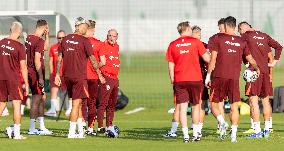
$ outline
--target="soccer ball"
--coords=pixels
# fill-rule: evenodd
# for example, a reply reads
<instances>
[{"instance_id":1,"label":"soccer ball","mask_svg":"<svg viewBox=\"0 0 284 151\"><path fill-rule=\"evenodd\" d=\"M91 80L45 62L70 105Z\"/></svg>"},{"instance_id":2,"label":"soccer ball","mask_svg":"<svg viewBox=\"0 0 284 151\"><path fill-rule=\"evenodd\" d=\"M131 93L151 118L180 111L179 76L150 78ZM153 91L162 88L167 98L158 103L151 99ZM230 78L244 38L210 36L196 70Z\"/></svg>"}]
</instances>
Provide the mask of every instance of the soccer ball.
<instances>
[{"instance_id":1,"label":"soccer ball","mask_svg":"<svg viewBox=\"0 0 284 151\"><path fill-rule=\"evenodd\" d=\"M114 125L110 127L109 127L106 132L107 136L111 138L115 138L119 137L120 131L118 127L119 126Z\"/></svg>"},{"instance_id":2,"label":"soccer ball","mask_svg":"<svg viewBox=\"0 0 284 151\"><path fill-rule=\"evenodd\" d=\"M243 74L243 79L247 82L255 82L259 76L256 71L252 71L251 69L246 69Z\"/></svg>"}]
</instances>

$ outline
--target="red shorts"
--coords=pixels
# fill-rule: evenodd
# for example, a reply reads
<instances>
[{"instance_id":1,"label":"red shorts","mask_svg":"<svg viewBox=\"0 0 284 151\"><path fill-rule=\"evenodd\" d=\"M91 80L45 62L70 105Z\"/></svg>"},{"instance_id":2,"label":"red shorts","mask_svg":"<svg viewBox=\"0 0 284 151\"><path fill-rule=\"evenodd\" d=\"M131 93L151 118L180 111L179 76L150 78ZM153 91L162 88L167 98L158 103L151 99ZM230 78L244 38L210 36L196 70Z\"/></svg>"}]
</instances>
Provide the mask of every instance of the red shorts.
<instances>
[{"instance_id":1,"label":"red shorts","mask_svg":"<svg viewBox=\"0 0 284 151\"><path fill-rule=\"evenodd\" d=\"M44 87L40 87L39 84L39 77L37 73L38 72L33 69L28 69L28 77L29 85L33 96L34 95L43 95L45 92ZM45 71L43 68L42 72L43 70L43 79L45 82Z\"/></svg>"},{"instance_id":2,"label":"red shorts","mask_svg":"<svg viewBox=\"0 0 284 151\"><path fill-rule=\"evenodd\" d=\"M189 81L185 82L178 82L174 84L174 91L176 98L176 103L179 104L183 103L188 102L192 103L194 105L199 103L201 98L201 94L204 86L202 81Z\"/></svg>"},{"instance_id":3,"label":"red shorts","mask_svg":"<svg viewBox=\"0 0 284 151\"><path fill-rule=\"evenodd\" d=\"M59 86L58 87L55 83L55 75L51 74L50 77L50 88L56 87L57 88L61 88L62 90L66 90L67 89L66 86L64 79L61 75L60 77L61 81L61 85Z\"/></svg>"},{"instance_id":4,"label":"red shorts","mask_svg":"<svg viewBox=\"0 0 284 151\"><path fill-rule=\"evenodd\" d=\"M209 93L208 88L204 86L203 88L202 95L201 99L204 100L209 100Z\"/></svg>"},{"instance_id":5,"label":"red shorts","mask_svg":"<svg viewBox=\"0 0 284 151\"><path fill-rule=\"evenodd\" d=\"M212 80L211 91L210 98L210 102L211 101L216 103L221 102L225 99L229 98L231 104L232 103L240 101L240 95L239 84L239 80L229 79L222 78L216 77Z\"/></svg>"},{"instance_id":6,"label":"red shorts","mask_svg":"<svg viewBox=\"0 0 284 151\"><path fill-rule=\"evenodd\" d=\"M80 99L84 99L89 98L88 87L87 80L85 79L70 79L66 77L64 77L65 83L66 85L69 98L72 98L73 100Z\"/></svg>"},{"instance_id":7,"label":"red shorts","mask_svg":"<svg viewBox=\"0 0 284 151\"><path fill-rule=\"evenodd\" d=\"M21 83L20 81L14 81L0 80L0 102L7 102L9 98L9 100L23 100L23 93Z\"/></svg>"},{"instance_id":8,"label":"red shorts","mask_svg":"<svg viewBox=\"0 0 284 151\"><path fill-rule=\"evenodd\" d=\"M270 83L270 78L268 72L267 74L263 73L261 73L256 81L251 83L246 83L245 90L245 95L250 96L256 96L263 97L272 96L273 94L273 89L271 81Z\"/></svg>"}]
</instances>

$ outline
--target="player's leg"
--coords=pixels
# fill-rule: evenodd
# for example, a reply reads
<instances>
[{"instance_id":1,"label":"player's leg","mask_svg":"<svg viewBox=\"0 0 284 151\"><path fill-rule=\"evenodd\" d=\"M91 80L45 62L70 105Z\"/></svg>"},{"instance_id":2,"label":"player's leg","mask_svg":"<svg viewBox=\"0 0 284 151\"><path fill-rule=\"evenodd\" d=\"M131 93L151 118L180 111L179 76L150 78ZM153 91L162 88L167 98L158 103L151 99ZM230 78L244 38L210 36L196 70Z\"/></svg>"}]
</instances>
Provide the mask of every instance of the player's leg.
<instances>
[{"instance_id":1,"label":"player's leg","mask_svg":"<svg viewBox=\"0 0 284 151\"><path fill-rule=\"evenodd\" d=\"M230 119L231 117L231 141L234 142L236 141L237 135L236 136L237 132L238 125L239 119L239 113L238 106L238 102L232 102L230 106L231 114Z\"/></svg>"},{"instance_id":2,"label":"player's leg","mask_svg":"<svg viewBox=\"0 0 284 151\"><path fill-rule=\"evenodd\" d=\"M94 130L94 123L97 112L96 105L96 100L98 92L98 80L88 80L88 89L90 96L90 98L89 98L87 103L88 107L88 134L92 135L96 135L96 132Z\"/></svg>"},{"instance_id":3,"label":"player's leg","mask_svg":"<svg viewBox=\"0 0 284 151\"><path fill-rule=\"evenodd\" d=\"M174 98L174 106L175 106L173 115L171 116L173 116L172 119L172 123L171 130L167 132L167 133L162 136L167 137L177 137L177 134L176 134L179 123L179 111L180 105L176 103L176 98L175 94L173 94Z\"/></svg>"},{"instance_id":4,"label":"player's leg","mask_svg":"<svg viewBox=\"0 0 284 151\"><path fill-rule=\"evenodd\" d=\"M72 109L70 115L69 122L70 120L69 127L68 138L75 138L77 137L76 134L77 121L79 116L79 110L81 110L80 106L81 100L82 99L73 99L72 102Z\"/></svg>"},{"instance_id":5,"label":"player's leg","mask_svg":"<svg viewBox=\"0 0 284 151\"><path fill-rule=\"evenodd\" d=\"M107 105L108 107L109 98L111 93L110 92L111 88L110 85L110 78L106 77L105 76L106 83L104 84L100 84L99 88L99 92L98 96L99 102L97 113L98 130L98 133L105 133L105 129L103 123L104 118L104 114L106 110Z\"/></svg>"},{"instance_id":6,"label":"player's leg","mask_svg":"<svg viewBox=\"0 0 284 151\"><path fill-rule=\"evenodd\" d=\"M7 100L0 100L0 111L1 115L2 113L6 107L6 102L5 101Z\"/></svg>"},{"instance_id":7,"label":"player's leg","mask_svg":"<svg viewBox=\"0 0 284 151\"><path fill-rule=\"evenodd\" d=\"M108 128L112 126L113 126L113 122L115 109L116 106L118 93L119 89L119 85L118 80L111 80L111 82L110 86L113 87L109 98L109 102L107 107L106 110L106 127Z\"/></svg>"},{"instance_id":8,"label":"player's leg","mask_svg":"<svg viewBox=\"0 0 284 151\"><path fill-rule=\"evenodd\" d=\"M38 117L39 110L39 106L42 96L43 95L33 94L32 97L31 105L30 114L30 126L28 132L28 134L33 135L37 135L38 133L38 132L35 126L36 120Z\"/></svg>"},{"instance_id":9,"label":"player's leg","mask_svg":"<svg viewBox=\"0 0 284 151\"><path fill-rule=\"evenodd\" d=\"M25 139L25 137L24 137L20 134L21 120L21 100L13 100L13 111L14 109L13 113L14 127L14 139Z\"/></svg>"},{"instance_id":10,"label":"player's leg","mask_svg":"<svg viewBox=\"0 0 284 151\"><path fill-rule=\"evenodd\" d=\"M271 105L269 101L269 97L267 96L268 97L261 98L262 103L263 107L264 124L265 125L263 133L265 137L268 137L269 135L270 124L270 120L272 109Z\"/></svg>"},{"instance_id":11,"label":"player's leg","mask_svg":"<svg viewBox=\"0 0 284 151\"><path fill-rule=\"evenodd\" d=\"M50 102L50 109L46 112L45 113L46 116L56 117L57 116L56 111L56 107L59 102L58 98L57 100L59 89L58 87L53 86L52 88L51 86L50 97L51 97Z\"/></svg>"},{"instance_id":12,"label":"player's leg","mask_svg":"<svg viewBox=\"0 0 284 151\"><path fill-rule=\"evenodd\" d=\"M83 122L83 117L82 112L83 114L82 109L82 102L87 100L85 99L80 99L79 102L78 118L77 120L78 132L78 136L79 138L83 138L85 137L84 134L85 133L84 128L85 124L86 124L84 120Z\"/></svg>"},{"instance_id":13,"label":"player's leg","mask_svg":"<svg viewBox=\"0 0 284 151\"><path fill-rule=\"evenodd\" d=\"M40 135L51 135L53 132L47 129L45 125L44 118L44 112L46 99L46 95L45 92L42 96L41 101L40 99L39 106L38 117L39 129L38 131Z\"/></svg>"}]
</instances>

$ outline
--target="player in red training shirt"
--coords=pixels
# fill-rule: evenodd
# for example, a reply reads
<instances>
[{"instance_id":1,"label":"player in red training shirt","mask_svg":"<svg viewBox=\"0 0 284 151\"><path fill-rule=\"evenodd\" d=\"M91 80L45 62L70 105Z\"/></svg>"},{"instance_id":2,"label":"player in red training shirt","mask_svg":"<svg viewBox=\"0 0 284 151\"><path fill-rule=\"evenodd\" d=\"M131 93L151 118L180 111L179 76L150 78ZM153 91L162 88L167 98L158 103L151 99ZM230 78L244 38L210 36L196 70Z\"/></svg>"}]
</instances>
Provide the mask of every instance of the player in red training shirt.
<instances>
[{"instance_id":1,"label":"player in red training shirt","mask_svg":"<svg viewBox=\"0 0 284 151\"><path fill-rule=\"evenodd\" d=\"M13 117L14 123L13 127L6 127L6 131L9 138L18 139L26 139L20 134L21 118L21 100L23 100L23 95L27 96L28 94L29 87L27 73L26 58L25 49L24 45L19 42L19 37L21 36L23 28L21 23L17 22L13 22L10 28L11 33L9 37L5 38L0 41L0 72L0 113L1 115L9 98L12 102L14 111ZM24 95L23 92L22 87L20 79L19 72L22 72L23 78L25 85L26 92Z\"/></svg>"},{"instance_id":2,"label":"player in red training shirt","mask_svg":"<svg viewBox=\"0 0 284 151\"><path fill-rule=\"evenodd\" d=\"M93 67L97 73L101 83L105 83L105 80L100 71L98 63L95 58L93 54L93 50L89 39L84 36L85 35L90 24L89 21L81 17L78 17L75 23L76 29L75 33L67 35L62 41L58 49L57 68L55 80L55 84L59 86L61 84L60 71L62 60L64 61L63 75L67 89L68 94L71 99L72 97L72 108L70 116L70 125L69 129L68 138L85 138L84 133L84 128L82 116L82 102L89 98L87 78L87 64L88 58L91 62ZM78 134L76 134L76 125L78 125Z\"/></svg>"},{"instance_id":3,"label":"player in red training shirt","mask_svg":"<svg viewBox=\"0 0 284 151\"><path fill-rule=\"evenodd\" d=\"M176 97L176 110L178 107L179 113L179 117L181 124L184 140L185 143L189 142L189 138L187 122L187 109L189 101L192 105L192 112L193 130L193 134L192 141L199 141L200 139L198 132L198 126L200 118L199 111L200 113L200 106L199 104L203 87L202 75L199 60L199 55L203 58L205 62L209 62L210 56L206 49L201 41L195 38L191 37L192 33L191 27L188 22L182 22L178 25L177 29L181 37L171 42L169 46L167 51L166 58L169 63L169 73L171 81L173 85L174 93Z\"/></svg>"},{"instance_id":4,"label":"player in red training shirt","mask_svg":"<svg viewBox=\"0 0 284 151\"><path fill-rule=\"evenodd\" d=\"M112 29L110 30L109 30L107 35L107 39L102 46L99 52L100 62L100 69L102 73L106 80L106 84L101 84L99 88L99 94L98 98L99 100L97 120L98 120L98 132L101 133L110 129L113 128L113 121L115 109L117 101L117 97L119 89L119 83L118 76L120 64L119 46L117 43L118 35L117 30L113 29ZM106 111L106 127L104 130L103 125L104 114Z\"/></svg>"}]
</instances>

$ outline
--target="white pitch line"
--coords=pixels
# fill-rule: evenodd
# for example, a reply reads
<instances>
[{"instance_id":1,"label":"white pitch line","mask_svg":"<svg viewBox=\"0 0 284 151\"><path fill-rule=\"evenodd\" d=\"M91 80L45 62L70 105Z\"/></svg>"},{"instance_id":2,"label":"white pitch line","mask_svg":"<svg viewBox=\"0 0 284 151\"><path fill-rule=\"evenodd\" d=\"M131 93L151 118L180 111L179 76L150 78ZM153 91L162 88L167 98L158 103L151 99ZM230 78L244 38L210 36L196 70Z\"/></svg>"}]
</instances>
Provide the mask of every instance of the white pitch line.
<instances>
[{"instance_id":1,"label":"white pitch line","mask_svg":"<svg viewBox=\"0 0 284 151\"><path fill-rule=\"evenodd\" d=\"M145 108L144 107L141 107L134 109L124 113L127 115L139 112L143 110L145 110Z\"/></svg>"}]
</instances>

